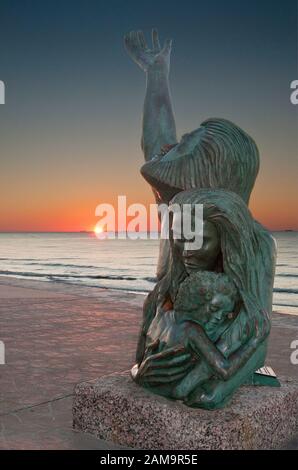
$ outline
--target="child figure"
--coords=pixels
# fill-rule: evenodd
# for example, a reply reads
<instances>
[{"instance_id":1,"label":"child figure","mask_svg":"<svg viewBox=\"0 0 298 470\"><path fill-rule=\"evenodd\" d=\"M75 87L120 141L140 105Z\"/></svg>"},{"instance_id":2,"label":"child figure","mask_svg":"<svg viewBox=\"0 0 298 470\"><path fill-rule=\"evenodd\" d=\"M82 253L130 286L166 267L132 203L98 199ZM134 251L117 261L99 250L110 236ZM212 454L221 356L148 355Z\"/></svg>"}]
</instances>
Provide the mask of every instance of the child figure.
<instances>
[{"instance_id":1,"label":"child figure","mask_svg":"<svg viewBox=\"0 0 298 470\"><path fill-rule=\"evenodd\" d=\"M159 309L150 326L147 335L145 358L152 353L150 345L154 344L154 354L177 345L191 346L191 341L200 341L197 325L201 327L212 343L216 342L233 321L236 315L234 312L239 293L233 283L226 274L203 271L191 274L181 283L172 310ZM164 385L168 395L170 386L172 398L183 399L196 387L210 377L210 371L208 366L202 364L202 359L194 356L194 367L178 384ZM163 394L161 388L159 392Z\"/></svg>"}]
</instances>

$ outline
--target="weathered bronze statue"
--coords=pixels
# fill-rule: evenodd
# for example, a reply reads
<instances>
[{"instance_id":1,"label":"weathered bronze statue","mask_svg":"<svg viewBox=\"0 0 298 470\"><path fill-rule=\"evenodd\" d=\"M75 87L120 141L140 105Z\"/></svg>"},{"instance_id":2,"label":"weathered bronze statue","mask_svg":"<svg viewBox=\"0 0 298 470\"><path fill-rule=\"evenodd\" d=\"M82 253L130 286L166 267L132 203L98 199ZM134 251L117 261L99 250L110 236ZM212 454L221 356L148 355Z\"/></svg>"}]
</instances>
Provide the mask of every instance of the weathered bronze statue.
<instances>
[{"instance_id":1,"label":"weathered bronze statue","mask_svg":"<svg viewBox=\"0 0 298 470\"><path fill-rule=\"evenodd\" d=\"M139 384L167 397L182 400L190 406L212 409L224 406L238 387L243 383L256 384L255 371L264 365L269 334L276 251L273 238L251 215L248 204L259 168L259 153L253 139L233 123L223 119L208 119L197 129L183 136L178 143L169 87L171 41L167 40L161 49L157 32L152 30L152 49L148 49L142 32L131 32L124 38L127 52L146 74L147 86L144 106L142 147L146 161L140 172L152 187L157 203L179 204L182 211L185 204L203 204L204 222L203 246L198 250L185 250L185 240L172 238L161 242L157 274L158 282L145 301L143 313L143 323L137 348L136 363L132 370L132 377Z\"/></svg>"}]
</instances>

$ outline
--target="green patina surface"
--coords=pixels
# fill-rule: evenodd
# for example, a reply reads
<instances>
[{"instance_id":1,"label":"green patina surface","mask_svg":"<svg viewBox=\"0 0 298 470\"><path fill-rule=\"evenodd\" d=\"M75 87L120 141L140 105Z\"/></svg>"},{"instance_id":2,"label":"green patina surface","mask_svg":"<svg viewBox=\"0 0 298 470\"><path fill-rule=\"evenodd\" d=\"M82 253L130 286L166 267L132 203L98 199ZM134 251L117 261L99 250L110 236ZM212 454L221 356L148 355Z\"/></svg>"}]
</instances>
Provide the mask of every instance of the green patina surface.
<instances>
[{"instance_id":1,"label":"green patina surface","mask_svg":"<svg viewBox=\"0 0 298 470\"><path fill-rule=\"evenodd\" d=\"M189 406L213 409L224 406L239 386L248 382L257 385L278 385L278 380L255 373L265 362L270 324L276 253L275 242L265 228L255 221L248 208L249 199L259 170L259 151L253 139L235 124L224 119L214 118L203 122L199 128L183 136L179 142L177 136L169 86L170 59L172 42L167 40L162 48L156 30L152 34L152 48L148 47L142 32L131 32L124 38L127 52L146 74L147 86L144 106L142 146L145 159L141 172L153 190L157 203L179 207L182 213L186 205L193 208L193 225L195 226L195 206L203 205L203 239L201 248L191 250L183 237L175 238L172 234L169 240L162 240L157 270L158 282L144 303L143 319L132 376L136 382L160 395L181 400Z\"/></svg>"}]
</instances>

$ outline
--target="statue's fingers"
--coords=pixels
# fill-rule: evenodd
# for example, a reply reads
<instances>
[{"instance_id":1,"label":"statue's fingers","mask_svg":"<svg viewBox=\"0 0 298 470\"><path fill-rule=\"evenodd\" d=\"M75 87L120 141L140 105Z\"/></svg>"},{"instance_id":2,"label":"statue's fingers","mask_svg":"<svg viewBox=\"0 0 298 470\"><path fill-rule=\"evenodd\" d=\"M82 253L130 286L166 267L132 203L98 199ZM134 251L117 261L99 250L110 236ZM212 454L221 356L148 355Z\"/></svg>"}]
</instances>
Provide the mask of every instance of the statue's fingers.
<instances>
[{"instance_id":1,"label":"statue's fingers","mask_svg":"<svg viewBox=\"0 0 298 470\"><path fill-rule=\"evenodd\" d=\"M185 376L185 372L182 372L182 373L171 376L165 377L146 377L146 384L153 386L155 385L166 384L170 383L175 382L181 379Z\"/></svg>"},{"instance_id":2,"label":"statue's fingers","mask_svg":"<svg viewBox=\"0 0 298 470\"><path fill-rule=\"evenodd\" d=\"M132 35L134 47L135 47L139 50L141 47L140 41L139 40L139 36L137 31L132 31L133 35Z\"/></svg>"},{"instance_id":3,"label":"statue's fingers","mask_svg":"<svg viewBox=\"0 0 298 470\"><path fill-rule=\"evenodd\" d=\"M153 49L158 50L159 52L160 48L160 45L158 33L157 29L153 28L155 29L152 29L152 41Z\"/></svg>"},{"instance_id":4,"label":"statue's fingers","mask_svg":"<svg viewBox=\"0 0 298 470\"><path fill-rule=\"evenodd\" d=\"M146 50L147 46L144 34L142 31L138 31L138 37L140 45L144 50L145 48Z\"/></svg>"},{"instance_id":5,"label":"statue's fingers","mask_svg":"<svg viewBox=\"0 0 298 470\"><path fill-rule=\"evenodd\" d=\"M125 47L128 53L135 62L139 56L140 52L140 48L139 41L137 36L137 32L132 31L126 35L125 38Z\"/></svg>"},{"instance_id":6,"label":"statue's fingers","mask_svg":"<svg viewBox=\"0 0 298 470\"><path fill-rule=\"evenodd\" d=\"M132 32L128 32L124 37L124 43L126 48L128 52L132 53L132 52L134 48Z\"/></svg>"},{"instance_id":7,"label":"statue's fingers","mask_svg":"<svg viewBox=\"0 0 298 470\"><path fill-rule=\"evenodd\" d=\"M131 43L134 48L138 47L138 39L137 32L135 31L131 31L130 36Z\"/></svg>"},{"instance_id":8,"label":"statue's fingers","mask_svg":"<svg viewBox=\"0 0 298 470\"><path fill-rule=\"evenodd\" d=\"M191 358L191 355L187 353L174 357L166 359L162 359L151 361L150 361L148 365L151 370L156 369L166 369L174 367L187 363L187 364L194 365L190 362Z\"/></svg>"},{"instance_id":9,"label":"statue's fingers","mask_svg":"<svg viewBox=\"0 0 298 470\"><path fill-rule=\"evenodd\" d=\"M185 365L181 365L174 367L159 369L149 369L146 373L146 378L155 376L158 377L167 377L174 376L178 374L184 373L186 374L189 370L191 366L190 364L183 364Z\"/></svg>"},{"instance_id":10,"label":"statue's fingers","mask_svg":"<svg viewBox=\"0 0 298 470\"><path fill-rule=\"evenodd\" d=\"M175 357L185 353L185 347L183 346L175 346L170 348L169 348L164 351L161 352L153 355L153 356L150 358L155 360L164 359L175 356Z\"/></svg>"},{"instance_id":11,"label":"statue's fingers","mask_svg":"<svg viewBox=\"0 0 298 470\"><path fill-rule=\"evenodd\" d=\"M130 31L128 35L128 41L130 49L131 49L135 48L136 44L135 43L135 33L134 31Z\"/></svg>"},{"instance_id":12,"label":"statue's fingers","mask_svg":"<svg viewBox=\"0 0 298 470\"><path fill-rule=\"evenodd\" d=\"M171 52L172 44L172 39L166 39L165 44L164 42L164 46L162 50L162 53L167 54L169 54Z\"/></svg>"}]
</instances>

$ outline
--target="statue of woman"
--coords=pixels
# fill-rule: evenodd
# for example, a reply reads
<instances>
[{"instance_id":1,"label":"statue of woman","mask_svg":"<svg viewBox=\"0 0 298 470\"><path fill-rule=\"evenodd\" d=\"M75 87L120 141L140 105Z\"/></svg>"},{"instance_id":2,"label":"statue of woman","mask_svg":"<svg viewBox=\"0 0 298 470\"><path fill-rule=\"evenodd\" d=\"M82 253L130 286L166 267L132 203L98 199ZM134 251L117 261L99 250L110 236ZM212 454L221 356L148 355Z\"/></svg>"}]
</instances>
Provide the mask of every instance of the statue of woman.
<instances>
[{"instance_id":1,"label":"statue of woman","mask_svg":"<svg viewBox=\"0 0 298 470\"><path fill-rule=\"evenodd\" d=\"M135 366L132 373L136 381L157 391L166 383L181 381L193 366L193 356L189 349L182 344L157 353L155 344L151 344L151 353L144 358L147 332L158 309L171 309L181 283L191 270L200 270L224 272L234 281L241 295L241 307L230 328L215 344L201 331L200 349L196 351L197 355L203 357L209 368L207 382L193 389L191 395L183 397L189 405L209 408L221 406L241 383L249 379L254 371L263 364L266 352L266 341L270 328L269 315L271 311L275 258L275 247L272 239L263 227L254 221L247 208L250 196L259 168L259 155L257 147L252 138L232 122L216 118L204 121L198 129L183 136L178 143L169 87L171 41L167 40L161 49L157 32L152 30L152 49L148 48L142 32L131 32L125 38L126 49L131 57L146 72L147 82L143 116L142 147L146 161L141 170L142 174L152 187L157 203L204 204L204 242L202 248L194 252L178 249L180 242L165 240L161 242L157 274L158 283L145 302L143 323L138 345Z\"/></svg>"},{"instance_id":2,"label":"statue of woman","mask_svg":"<svg viewBox=\"0 0 298 470\"><path fill-rule=\"evenodd\" d=\"M182 399L189 405L210 408L221 407L237 388L244 382L251 381L254 371L263 366L266 354L267 340L270 330L270 316L272 308L272 294L275 264L275 242L266 230L253 219L244 201L233 192L220 189L197 189L179 192L170 203L180 205L183 211L183 204L203 204L204 222L204 235L202 248L192 251L184 250L184 240L171 239L171 255L168 272L157 284L144 305L144 320L137 353L137 364L132 371L134 379L155 392ZM240 297L235 319L214 345L202 328L198 327L199 341L193 341L191 333L186 344L163 353L154 353L158 345L151 345L151 353L144 358L147 332L153 319L158 311L171 309L175 301L179 287L185 278L195 271L212 271L225 273L236 284ZM194 354L203 359L208 365L207 376L204 364L195 371L192 378L191 393L183 394L183 387L178 388L180 394L164 393L164 384L172 383L178 386L190 369L196 365L193 359ZM205 377L202 387L195 384L201 385L202 377Z\"/></svg>"},{"instance_id":3,"label":"statue of woman","mask_svg":"<svg viewBox=\"0 0 298 470\"><path fill-rule=\"evenodd\" d=\"M224 119L215 118L204 121L199 128L183 136L179 143L177 138L175 121L170 93L169 78L172 41L168 39L161 49L157 31L152 30L152 49L148 48L142 31L133 31L125 36L125 46L129 55L146 74L146 92L143 111L142 134L141 144L145 160L141 173L152 187L157 204L169 203L173 196L183 190L194 188L221 188L233 191L240 195L247 204L259 169L259 153L256 145L252 138L236 125L229 121ZM158 280L166 273L169 256L169 245L167 240L161 240L160 251L157 270Z\"/></svg>"}]
</instances>

